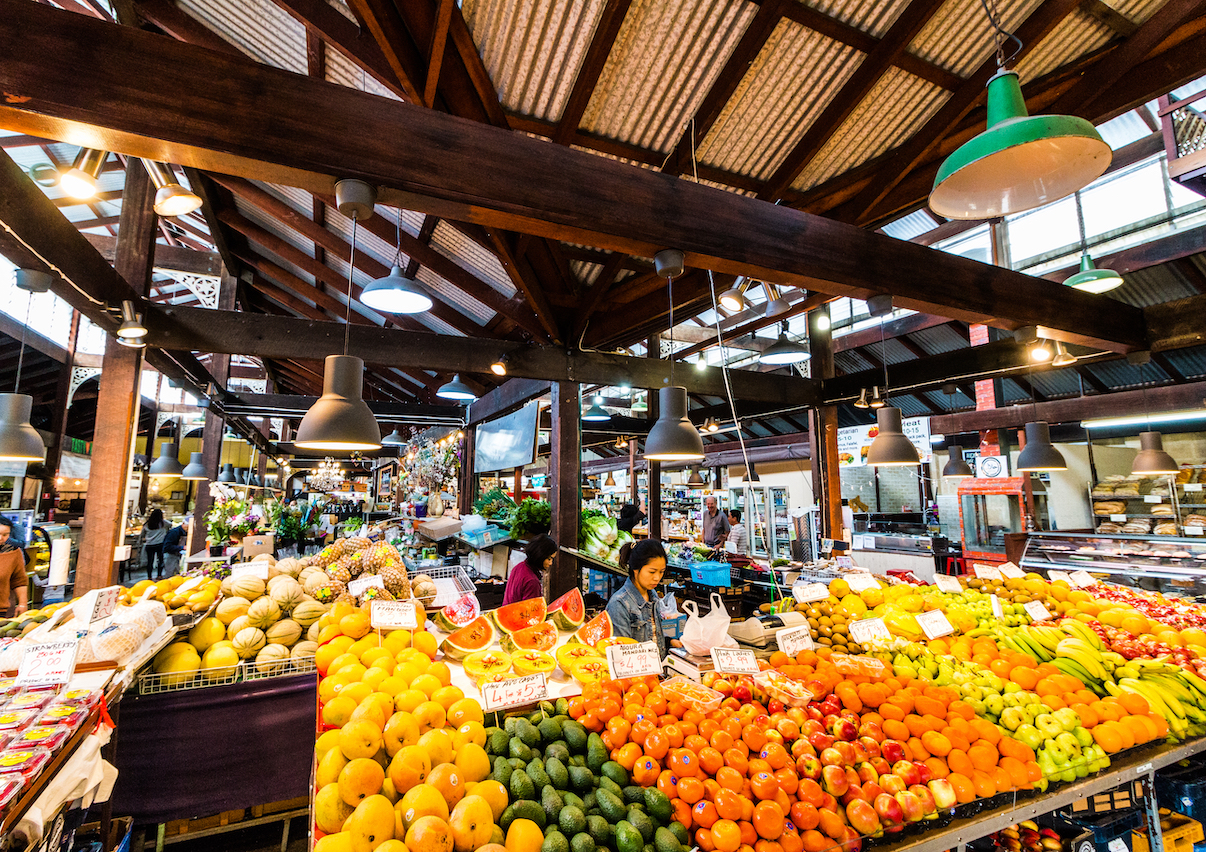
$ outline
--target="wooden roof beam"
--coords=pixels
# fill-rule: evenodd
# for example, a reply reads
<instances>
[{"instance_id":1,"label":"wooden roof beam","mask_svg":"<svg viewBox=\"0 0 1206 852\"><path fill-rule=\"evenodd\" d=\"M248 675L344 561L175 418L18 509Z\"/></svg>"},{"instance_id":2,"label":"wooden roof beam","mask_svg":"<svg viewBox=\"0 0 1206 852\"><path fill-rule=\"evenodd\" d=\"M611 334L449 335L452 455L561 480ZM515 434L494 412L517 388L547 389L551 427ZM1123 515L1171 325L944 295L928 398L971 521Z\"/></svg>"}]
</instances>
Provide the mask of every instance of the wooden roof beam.
<instances>
[{"instance_id":1,"label":"wooden roof beam","mask_svg":"<svg viewBox=\"0 0 1206 852\"><path fill-rule=\"evenodd\" d=\"M597 83L631 4L631 0L608 0L601 13L593 35L552 138L556 144L567 145L571 143Z\"/></svg>"}]
</instances>

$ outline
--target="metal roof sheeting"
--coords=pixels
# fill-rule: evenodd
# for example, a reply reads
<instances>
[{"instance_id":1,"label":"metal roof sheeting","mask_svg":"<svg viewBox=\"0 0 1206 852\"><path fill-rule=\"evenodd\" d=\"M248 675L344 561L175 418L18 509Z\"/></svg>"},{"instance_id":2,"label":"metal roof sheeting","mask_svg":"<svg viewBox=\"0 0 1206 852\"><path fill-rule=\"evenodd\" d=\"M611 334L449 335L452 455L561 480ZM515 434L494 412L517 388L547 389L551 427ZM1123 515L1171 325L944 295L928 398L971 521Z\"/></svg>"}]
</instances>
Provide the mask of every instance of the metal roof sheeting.
<instances>
[{"instance_id":1,"label":"metal roof sheeting","mask_svg":"<svg viewBox=\"0 0 1206 852\"><path fill-rule=\"evenodd\" d=\"M785 20L780 22L752 64L699 149L699 160L708 165L762 179L768 178L861 62L864 54L793 22Z\"/></svg>"},{"instance_id":2,"label":"metal roof sheeting","mask_svg":"<svg viewBox=\"0 0 1206 852\"><path fill-rule=\"evenodd\" d=\"M930 20L910 45L909 51L961 77L969 77L981 63L990 58L994 50L993 32L980 0L948 0ZM1043 0L1019 0L1019 2L1002 4L999 13L1003 28L1012 32Z\"/></svg>"},{"instance_id":3,"label":"metal roof sheeting","mask_svg":"<svg viewBox=\"0 0 1206 852\"><path fill-rule=\"evenodd\" d=\"M415 277L426 286L438 301L446 303L474 321L477 325L486 326L494 317L496 313L427 267L420 266Z\"/></svg>"},{"instance_id":4,"label":"metal roof sheeting","mask_svg":"<svg viewBox=\"0 0 1206 852\"><path fill-rule=\"evenodd\" d=\"M877 37L881 37L890 27L908 4L908 0L804 0L805 4L827 15Z\"/></svg>"},{"instance_id":5,"label":"metal roof sheeting","mask_svg":"<svg viewBox=\"0 0 1206 852\"><path fill-rule=\"evenodd\" d=\"M966 348L968 344L967 339L948 324L910 333L909 338L919 346L929 355L935 355Z\"/></svg>"},{"instance_id":6,"label":"metal roof sheeting","mask_svg":"<svg viewBox=\"0 0 1206 852\"><path fill-rule=\"evenodd\" d=\"M755 4L728 0L683 0L671 4L660 0L637 0L629 10L580 125L586 131L658 151L667 151L697 110L756 11Z\"/></svg>"},{"instance_id":7,"label":"metal roof sheeting","mask_svg":"<svg viewBox=\"0 0 1206 852\"><path fill-rule=\"evenodd\" d=\"M437 225L433 233L430 245L446 257L452 259L459 265L509 298L515 295L516 288L495 255L465 235L441 221Z\"/></svg>"},{"instance_id":8,"label":"metal roof sheeting","mask_svg":"<svg viewBox=\"0 0 1206 852\"><path fill-rule=\"evenodd\" d=\"M252 58L263 63L305 75L307 71L306 44L306 32L303 24L270 0L182 0L177 5L184 11Z\"/></svg>"},{"instance_id":9,"label":"metal roof sheeting","mask_svg":"<svg viewBox=\"0 0 1206 852\"><path fill-rule=\"evenodd\" d=\"M1017 68L1023 87L1027 81L1032 81L1101 47L1117 36L1115 32L1099 20L1078 9L1060 22L1048 36L1041 41L1018 63Z\"/></svg>"},{"instance_id":10,"label":"metal roof sheeting","mask_svg":"<svg viewBox=\"0 0 1206 852\"><path fill-rule=\"evenodd\" d=\"M511 0L465 0L462 11L504 108L551 122L560 119L605 4L604 0L536 0L519 4Z\"/></svg>"},{"instance_id":11,"label":"metal roof sheeting","mask_svg":"<svg viewBox=\"0 0 1206 852\"><path fill-rule=\"evenodd\" d=\"M236 196L234 200L237 212L256 225L278 236L290 245L308 255L313 256L314 250L314 243L310 240L269 214L265 213L255 206Z\"/></svg>"},{"instance_id":12,"label":"metal roof sheeting","mask_svg":"<svg viewBox=\"0 0 1206 852\"><path fill-rule=\"evenodd\" d=\"M365 73L361 67L355 64L339 51L326 44L325 51L325 79L330 82L395 100L402 100L398 96L383 85L374 77Z\"/></svg>"}]
</instances>

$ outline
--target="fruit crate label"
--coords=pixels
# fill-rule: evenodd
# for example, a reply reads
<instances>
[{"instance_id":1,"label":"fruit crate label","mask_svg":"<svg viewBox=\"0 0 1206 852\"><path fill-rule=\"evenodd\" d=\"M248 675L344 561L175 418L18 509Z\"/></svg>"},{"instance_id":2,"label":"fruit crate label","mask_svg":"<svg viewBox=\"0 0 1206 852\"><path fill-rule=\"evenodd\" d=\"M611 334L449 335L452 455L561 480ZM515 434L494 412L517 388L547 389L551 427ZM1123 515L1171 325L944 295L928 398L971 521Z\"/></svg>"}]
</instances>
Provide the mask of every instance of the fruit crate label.
<instances>
[{"instance_id":1,"label":"fruit crate label","mask_svg":"<svg viewBox=\"0 0 1206 852\"><path fill-rule=\"evenodd\" d=\"M828 587L822 583L795 583L792 588L793 597L799 602L803 603L824 600L829 597Z\"/></svg>"},{"instance_id":2,"label":"fruit crate label","mask_svg":"<svg viewBox=\"0 0 1206 852\"><path fill-rule=\"evenodd\" d=\"M983 563L973 563L973 572L977 578L987 580L1002 580L1001 572L997 566Z\"/></svg>"},{"instance_id":3,"label":"fruit crate label","mask_svg":"<svg viewBox=\"0 0 1206 852\"><path fill-rule=\"evenodd\" d=\"M26 650L19 667L15 685L24 686L66 683L73 675L78 648L78 638L73 640L44 643L32 645Z\"/></svg>"},{"instance_id":4,"label":"fruit crate label","mask_svg":"<svg viewBox=\"0 0 1206 852\"><path fill-rule=\"evenodd\" d=\"M882 618L865 619L849 622L849 635L861 645L875 639L887 641L891 640L891 635Z\"/></svg>"},{"instance_id":5,"label":"fruit crate label","mask_svg":"<svg viewBox=\"0 0 1206 852\"><path fill-rule=\"evenodd\" d=\"M999 597L996 595L991 595L990 598L992 613L995 618L1003 618L1003 613L1002 606Z\"/></svg>"},{"instance_id":6,"label":"fruit crate label","mask_svg":"<svg viewBox=\"0 0 1206 852\"><path fill-rule=\"evenodd\" d=\"M194 577L187 580L179 587L175 590L177 595L186 595L193 591L202 585L205 579L202 577Z\"/></svg>"},{"instance_id":7,"label":"fruit crate label","mask_svg":"<svg viewBox=\"0 0 1206 852\"><path fill-rule=\"evenodd\" d=\"M1063 581L1069 585L1073 585L1070 574L1066 572L1054 570L1048 570L1048 578L1049 582L1054 583L1058 581Z\"/></svg>"},{"instance_id":8,"label":"fruit crate label","mask_svg":"<svg viewBox=\"0 0 1206 852\"><path fill-rule=\"evenodd\" d=\"M93 623L111 616L119 599L120 589L115 587L93 590L87 593L82 600L82 607L74 612L81 613L89 613L89 622Z\"/></svg>"},{"instance_id":9,"label":"fruit crate label","mask_svg":"<svg viewBox=\"0 0 1206 852\"><path fill-rule=\"evenodd\" d=\"M852 569L854 565L852 558L848 556L836 556L836 562L839 569Z\"/></svg>"},{"instance_id":10,"label":"fruit crate label","mask_svg":"<svg viewBox=\"0 0 1206 852\"><path fill-rule=\"evenodd\" d=\"M1188 483L1184 485L1184 492L1203 492L1203 483Z\"/></svg>"},{"instance_id":11,"label":"fruit crate label","mask_svg":"<svg viewBox=\"0 0 1206 852\"><path fill-rule=\"evenodd\" d=\"M1007 579L1024 579L1025 573L1017 565L1011 562L1007 562L1000 566L999 570L1002 576Z\"/></svg>"},{"instance_id":12,"label":"fruit crate label","mask_svg":"<svg viewBox=\"0 0 1206 852\"><path fill-rule=\"evenodd\" d=\"M232 579L242 576L252 576L267 581L269 573L269 564L265 561L252 562L231 566L231 572L230 576Z\"/></svg>"},{"instance_id":13,"label":"fruit crate label","mask_svg":"<svg viewBox=\"0 0 1206 852\"><path fill-rule=\"evenodd\" d=\"M1145 503L1152 504L1158 504L1162 503L1164 498L1159 495L1144 495L1143 499Z\"/></svg>"},{"instance_id":14,"label":"fruit crate label","mask_svg":"<svg viewBox=\"0 0 1206 852\"><path fill-rule=\"evenodd\" d=\"M793 658L802 650L813 650L815 646L811 634L811 626L805 625L800 627L790 628L778 631L776 638L780 651Z\"/></svg>"},{"instance_id":15,"label":"fruit crate label","mask_svg":"<svg viewBox=\"0 0 1206 852\"><path fill-rule=\"evenodd\" d=\"M412 601L375 601L370 603L370 619L372 629L400 630L416 630L418 626L418 618L415 605Z\"/></svg>"},{"instance_id":16,"label":"fruit crate label","mask_svg":"<svg viewBox=\"0 0 1206 852\"><path fill-rule=\"evenodd\" d=\"M347 584L347 591L351 596L358 597L370 588L378 588L385 589L383 579L378 575L370 575L355 579Z\"/></svg>"},{"instance_id":17,"label":"fruit crate label","mask_svg":"<svg viewBox=\"0 0 1206 852\"><path fill-rule=\"evenodd\" d=\"M1111 514L1108 516L1111 521L1117 523L1123 523L1127 522L1128 518L1127 514Z\"/></svg>"},{"instance_id":18,"label":"fruit crate label","mask_svg":"<svg viewBox=\"0 0 1206 852\"><path fill-rule=\"evenodd\" d=\"M481 690L484 710L488 712L533 704L548 697L547 681L544 673L537 673L532 675L491 682L482 683Z\"/></svg>"},{"instance_id":19,"label":"fruit crate label","mask_svg":"<svg viewBox=\"0 0 1206 852\"><path fill-rule=\"evenodd\" d=\"M1050 619L1051 616L1049 612L1041 601L1032 601L1024 604L1024 609L1027 614L1034 622L1038 622Z\"/></svg>"},{"instance_id":20,"label":"fruit crate label","mask_svg":"<svg viewBox=\"0 0 1206 852\"><path fill-rule=\"evenodd\" d=\"M742 674L755 674L759 672L757 659L753 651L740 649L714 647L711 651L712 660L716 671L723 673Z\"/></svg>"},{"instance_id":21,"label":"fruit crate label","mask_svg":"<svg viewBox=\"0 0 1206 852\"><path fill-rule=\"evenodd\" d=\"M661 674L663 667L656 643L651 641L633 644L613 645L606 648L607 661L612 679L617 679Z\"/></svg>"},{"instance_id":22,"label":"fruit crate label","mask_svg":"<svg viewBox=\"0 0 1206 852\"><path fill-rule=\"evenodd\" d=\"M1071 573L1070 577L1073 583L1078 586L1084 588L1090 587L1097 584L1098 580L1085 570L1079 570Z\"/></svg>"},{"instance_id":23,"label":"fruit crate label","mask_svg":"<svg viewBox=\"0 0 1206 852\"><path fill-rule=\"evenodd\" d=\"M878 589L879 585L878 581L874 575L869 573L854 573L844 577L851 591L856 594L867 590Z\"/></svg>"},{"instance_id":24,"label":"fruit crate label","mask_svg":"<svg viewBox=\"0 0 1206 852\"><path fill-rule=\"evenodd\" d=\"M929 640L931 640L954 633L954 628L941 610L933 610L917 614L916 619Z\"/></svg>"},{"instance_id":25,"label":"fruit crate label","mask_svg":"<svg viewBox=\"0 0 1206 852\"><path fill-rule=\"evenodd\" d=\"M941 591L961 594L963 589L957 577L946 575L936 575L935 580L936 587Z\"/></svg>"},{"instance_id":26,"label":"fruit crate label","mask_svg":"<svg viewBox=\"0 0 1206 852\"><path fill-rule=\"evenodd\" d=\"M1107 845L1108 852L1129 852L1126 842L1121 838L1113 838Z\"/></svg>"}]
</instances>

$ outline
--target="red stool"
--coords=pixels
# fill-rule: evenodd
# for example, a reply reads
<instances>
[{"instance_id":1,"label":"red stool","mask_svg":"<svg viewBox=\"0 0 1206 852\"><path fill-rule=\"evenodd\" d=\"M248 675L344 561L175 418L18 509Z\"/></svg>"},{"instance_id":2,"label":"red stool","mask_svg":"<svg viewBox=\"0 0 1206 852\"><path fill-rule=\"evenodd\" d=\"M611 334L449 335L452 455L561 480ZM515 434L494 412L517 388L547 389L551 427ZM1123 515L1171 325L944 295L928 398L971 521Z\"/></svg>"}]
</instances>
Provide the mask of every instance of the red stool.
<instances>
[{"instance_id":1,"label":"red stool","mask_svg":"<svg viewBox=\"0 0 1206 852\"><path fill-rule=\"evenodd\" d=\"M963 556L959 556L947 555L946 560L945 572L947 575L958 576L966 574L966 562Z\"/></svg>"}]
</instances>

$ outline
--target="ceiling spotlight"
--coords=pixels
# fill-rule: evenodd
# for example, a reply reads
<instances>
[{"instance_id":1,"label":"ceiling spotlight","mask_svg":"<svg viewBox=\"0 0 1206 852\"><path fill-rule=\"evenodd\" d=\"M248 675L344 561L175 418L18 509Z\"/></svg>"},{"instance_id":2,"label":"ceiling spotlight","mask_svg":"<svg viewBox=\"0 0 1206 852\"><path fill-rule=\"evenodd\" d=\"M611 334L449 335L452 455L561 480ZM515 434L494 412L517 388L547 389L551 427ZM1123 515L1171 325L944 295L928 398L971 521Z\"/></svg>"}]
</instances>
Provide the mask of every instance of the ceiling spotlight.
<instances>
[{"instance_id":1,"label":"ceiling spotlight","mask_svg":"<svg viewBox=\"0 0 1206 852\"><path fill-rule=\"evenodd\" d=\"M507 365L510 359L509 353L504 353L493 361L490 367L492 373L497 376L505 376L507 373Z\"/></svg>"},{"instance_id":2,"label":"ceiling spotlight","mask_svg":"<svg viewBox=\"0 0 1206 852\"><path fill-rule=\"evenodd\" d=\"M437 397L463 402L470 402L474 401L478 398L475 392L460 380L459 374L456 374L451 381L441 386L436 392Z\"/></svg>"},{"instance_id":3,"label":"ceiling spotlight","mask_svg":"<svg viewBox=\"0 0 1206 852\"><path fill-rule=\"evenodd\" d=\"M714 418L708 418L705 423L705 430L709 433L716 433L719 429L719 422Z\"/></svg>"},{"instance_id":4,"label":"ceiling spotlight","mask_svg":"<svg viewBox=\"0 0 1206 852\"><path fill-rule=\"evenodd\" d=\"M619 449L626 449L628 446L628 442L626 438L621 436L615 440L614 448Z\"/></svg>"},{"instance_id":5,"label":"ceiling spotlight","mask_svg":"<svg viewBox=\"0 0 1206 852\"><path fill-rule=\"evenodd\" d=\"M766 318L771 318L782 314L790 310L791 306L788 300L780 294L779 290L774 285L769 282L764 282L763 286L767 299L764 309L764 314Z\"/></svg>"},{"instance_id":6,"label":"ceiling spotlight","mask_svg":"<svg viewBox=\"0 0 1206 852\"><path fill-rule=\"evenodd\" d=\"M131 300L123 300L121 308L122 321L117 331L117 336L123 340L143 339L147 334L147 330L135 312L135 306Z\"/></svg>"},{"instance_id":7,"label":"ceiling spotlight","mask_svg":"<svg viewBox=\"0 0 1206 852\"><path fill-rule=\"evenodd\" d=\"M164 217L172 217L185 215L194 211L202 206L202 199L195 193L181 185L177 179L170 165L147 159L142 161L157 190L153 207L157 215Z\"/></svg>"},{"instance_id":8,"label":"ceiling spotlight","mask_svg":"<svg viewBox=\"0 0 1206 852\"><path fill-rule=\"evenodd\" d=\"M870 408L867 396L867 392L866 388L861 388L859 397L853 404L855 408L864 409Z\"/></svg>"},{"instance_id":9,"label":"ceiling spotlight","mask_svg":"<svg viewBox=\"0 0 1206 852\"><path fill-rule=\"evenodd\" d=\"M419 289L417 281L403 275L401 267L395 263L387 276L373 280L361 291L359 300L365 305L375 310L395 314L411 314L420 313L431 309L433 301Z\"/></svg>"},{"instance_id":10,"label":"ceiling spotlight","mask_svg":"<svg viewBox=\"0 0 1206 852\"><path fill-rule=\"evenodd\" d=\"M706 357L704 353L700 352L697 358L695 365L696 369L700 371L704 370L708 365Z\"/></svg>"},{"instance_id":11,"label":"ceiling spotlight","mask_svg":"<svg viewBox=\"0 0 1206 852\"><path fill-rule=\"evenodd\" d=\"M1037 363L1044 363L1052 359L1052 353L1045 340L1039 340L1041 341L1030 350L1030 356L1031 360Z\"/></svg>"},{"instance_id":12,"label":"ceiling spotlight","mask_svg":"<svg viewBox=\"0 0 1206 852\"><path fill-rule=\"evenodd\" d=\"M725 291L718 296L718 301L721 307L727 311L732 312L736 312L745 309L745 300L744 295L751 283L748 278L740 284Z\"/></svg>"},{"instance_id":13,"label":"ceiling spotlight","mask_svg":"<svg viewBox=\"0 0 1206 852\"><path fill-rule=\"evenodd\" d=\"M76 157L71 168L62 174L59 181L61 187L70 197L81 200L90 199L96 195L99 174L108 152L97 149L81 148Z\"/></svg>"},{"instance_id":14,"label":"ceiling spotlight","mask_svg":"<svg viewBox=\"0 0 1206 852\"><path fill-rule=\"evenodd\" d=\"M1055 353L1051 363L1053 367L1065 367L1076 363L1078 360L1077 356L1069 353L1061 341L1055 341Z\"/></svg>"},{"instance_id":15,"label":"ceiling spotlight","mask_svg":"<svg viewBox=\"0 0 1206 852\"><path fill-rule=\"evenodd\" d=\"M1100 294L1114 289L1122 285L1124 281L1121 275L1113 270L1096 268L1090 255L1086 252L1082 254L1080 271L1065 279L1064 285L1093 294Z\"/></svg>"},{"instance_id":16,"label":"ceiling spotlight","mask_svg":"<svg viewBox=\"0 0 1206 852\"><path fill-rule=\"evenodd\" d=\"M869 404L870 408L875 409L880 409L884 407L886 403L886 398L881 395L880 387L876 386L872 390L872 395Z\"/></svg>"},{"instance_id":17,"label":"ceiling spotlight","mask_svg":"<svg viewBox=\"0 0 1206 852\"><path fill-rule=\"evenodd\" d=\"M831 319L827 310L821 309L815 313L817 313L815 320L815 327L820 331L830 330L831 326Z\"/></svg>"}]
</instances>

